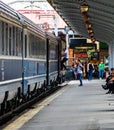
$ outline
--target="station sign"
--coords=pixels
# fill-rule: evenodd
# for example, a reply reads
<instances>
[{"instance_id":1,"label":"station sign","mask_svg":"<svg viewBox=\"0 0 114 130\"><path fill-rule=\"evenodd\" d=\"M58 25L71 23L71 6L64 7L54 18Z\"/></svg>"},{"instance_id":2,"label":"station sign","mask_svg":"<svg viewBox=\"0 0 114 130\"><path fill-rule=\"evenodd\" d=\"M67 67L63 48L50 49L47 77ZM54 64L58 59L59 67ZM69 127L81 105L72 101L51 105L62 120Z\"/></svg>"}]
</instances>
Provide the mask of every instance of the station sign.
<instances>
[{"instance_id":1,"label":"station sign","mask_svg":"<svg viewBox=\"0 0 114 130\"><path fill-rule=\"evenodd\" d=\"M86 53L78 53L80 54L75 54L75 58L88 58L88 54Z\"/></svg>"}]
</instances>

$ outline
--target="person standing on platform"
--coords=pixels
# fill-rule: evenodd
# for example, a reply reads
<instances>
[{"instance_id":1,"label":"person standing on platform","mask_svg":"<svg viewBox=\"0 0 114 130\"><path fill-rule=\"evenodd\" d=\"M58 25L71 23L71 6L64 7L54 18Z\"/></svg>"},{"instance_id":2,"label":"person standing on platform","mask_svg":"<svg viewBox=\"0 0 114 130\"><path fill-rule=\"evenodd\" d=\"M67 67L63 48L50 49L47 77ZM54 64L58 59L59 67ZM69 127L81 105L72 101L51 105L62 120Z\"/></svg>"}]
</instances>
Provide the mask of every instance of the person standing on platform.
<instances>
[{"instance_id":1,"label":"person standing on platform","mask_svg":"<svg viewBox=\"0 0 114 130\"><path fill-rule=\"evenodd\" d=\"M80 82L80 85L78 86L83 86L82 78L83 68L83 67L80 60L78 60L77 63L77 76Z\"/></svg>"},{"instance_id":2,"label":"person standing on platform","mask_svg":"<svg viewBox=\"0 0 114 130\"><path fill-rule=\"evenodd\" d=\"M68 59L68 50L65 48L63 49L64 53L62 54L63 58L61 62L61 69L62 71L64 67L65 70L67 70L67 66L66 68L65 63Z\"/></svg>"},{"instance_id":3,"label":"person standing on platform","mask_svg":"<svg viewBox=\"0 0 114 130\"><path fill-rule=\"evenodd\" d=\"M87 65L88 78L88 80L92 80L94 67L92 63L89 62Z\"/></svg>"},{"instance_id":4,"label":"person standing on platform","mask_svg":"<svg viewBox=\"0 0 114 130\"><path fill-rule=\"evenodd\" d=\"M77 80L78 79L77 68L77 61L75 61L74 66L75 69L74 70L75 79Z\"/></svg>"},{"instance_id":5,"label":"person standing on platform","mask_svg":"<svg viewBox=\"0 0 114 130\"><path fill-rule=\"evenodd\" d=\"M98 64L99 70L99 78L100 80L103 79L104 75L104 72L105 64L101 61L99 65Z\"/></svg>"}]
</instances>

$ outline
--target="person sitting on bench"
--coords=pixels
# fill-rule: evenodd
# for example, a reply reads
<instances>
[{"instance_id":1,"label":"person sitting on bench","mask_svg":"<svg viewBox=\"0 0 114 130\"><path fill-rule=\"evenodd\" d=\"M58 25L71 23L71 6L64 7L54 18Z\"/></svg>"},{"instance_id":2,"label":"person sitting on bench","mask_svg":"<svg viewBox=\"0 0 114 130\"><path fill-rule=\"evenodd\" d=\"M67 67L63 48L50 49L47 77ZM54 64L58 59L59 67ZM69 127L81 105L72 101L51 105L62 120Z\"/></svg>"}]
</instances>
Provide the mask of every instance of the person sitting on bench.
<instances>
[{"instance_id":1,"label":"person sitting on bench","mask_svg":"<svg viewBox=\"0 0 114 130\"><path fill-rule=\"evenodd\" d=\"M114 81L113 83L114 79L114 68L111 68L111 73L106 79L106 84L101 86L103 87L102 88L106 90L108 89L108 92L105 94L113 93L114 91Z\"/></svg>"}]
</instances>

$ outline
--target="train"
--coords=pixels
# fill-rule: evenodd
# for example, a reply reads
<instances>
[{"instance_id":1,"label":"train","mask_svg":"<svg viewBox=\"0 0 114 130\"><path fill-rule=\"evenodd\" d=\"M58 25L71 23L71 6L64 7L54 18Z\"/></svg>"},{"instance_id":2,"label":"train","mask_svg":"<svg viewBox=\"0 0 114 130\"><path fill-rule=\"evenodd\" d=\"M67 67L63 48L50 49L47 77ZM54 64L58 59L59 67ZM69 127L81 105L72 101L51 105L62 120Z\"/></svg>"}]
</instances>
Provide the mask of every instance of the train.
<instances>
[{"instance_id":1,"label":"train","mask_svg":"<svg viewBox=\"0 0 114 130\"><path fill-rule=\"evenodd\" d=\"M50 33L44 30L39 27L29 19L24 16L13 9L1 1L0 2L0 7L1 5L0 12L0 116L1 116L22 104L33 98L42 94L42 93L46 93L46 91L50 91L55 87L56 87L63 82L62 77L60 73L60 60L61 44L60 46L61 39Z\"/></svg>"}]
</instances>

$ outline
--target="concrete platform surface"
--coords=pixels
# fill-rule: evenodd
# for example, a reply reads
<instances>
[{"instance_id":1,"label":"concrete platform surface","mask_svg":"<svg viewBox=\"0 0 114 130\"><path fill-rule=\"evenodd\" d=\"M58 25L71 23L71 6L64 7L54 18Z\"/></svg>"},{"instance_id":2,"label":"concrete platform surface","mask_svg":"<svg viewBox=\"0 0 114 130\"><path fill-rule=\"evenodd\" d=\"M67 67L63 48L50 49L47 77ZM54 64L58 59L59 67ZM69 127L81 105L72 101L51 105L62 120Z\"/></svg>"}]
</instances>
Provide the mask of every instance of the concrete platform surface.
<instances>
[{"instance_id":1,"label":"concrete platform surface","mask_svg":"<svg viewBox=\"0 0 114 130\"><path fill-rule=\"evenodd\" d=\"M68 83L68 85L63 88L49 97L49 98L39 104L37 104L34 106L24 114L5 128L3 129L6 130L18 130L16 129L23 130L114 130L114 95L112 94L104 94L108 91L102 89L101 84L105 84L105 80L94 80L90 81L86 80L83 80L84 84L84 85L80 87L78 86L79 82L78 80L73 80Z\"/></svg>"}]
</instances>

